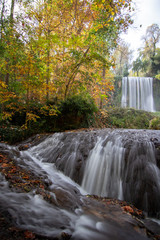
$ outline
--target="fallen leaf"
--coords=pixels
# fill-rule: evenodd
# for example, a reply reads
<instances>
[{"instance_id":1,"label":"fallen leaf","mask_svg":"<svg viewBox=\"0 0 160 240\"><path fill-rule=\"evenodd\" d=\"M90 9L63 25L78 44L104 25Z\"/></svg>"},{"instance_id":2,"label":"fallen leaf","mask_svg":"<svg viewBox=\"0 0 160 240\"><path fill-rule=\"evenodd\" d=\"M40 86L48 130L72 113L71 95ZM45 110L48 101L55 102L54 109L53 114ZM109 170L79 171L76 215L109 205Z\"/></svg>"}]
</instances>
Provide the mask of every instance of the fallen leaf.
<instances>
[{"instance_id":1,"label":"fallen leaf","mask_svg":"<svg viewBox=\"0 0 160 240\"><path fill-rule=\"evenodd\" d=\"M27 176L23 176L23 179L29 179L29 176L25 175Z\"/></svg>"},{"instance_id":2,"label":"fallen leaf","mask_svg":"<svg viewBox=\"0 0 160 240\"><path fill-rule=\"evenodd\" d=\"M121 208L127 212L132 213L134 213L134 210L129 206L125 206Z\"/></svg>"},{"instance_id":3,"label":"fallen leaf","mask_svg":"<svg viewBox=\"0 0 160 240\"><path fill-rule=\"evenodd\" d=\"M35 238L35 234L34 234L31 232L27 230L27 231L24 232L25 238L30 239L34 239Z\"/></svg>"},{"instance_id":4,"label":"fallen leaf","mask_svg":"<svg viewBox=\"0 0 160 240\"><path fill-rule=\"evenodd\" d=\"M8 164L4 163L0 166L3 168L8 167Z\"/></svg>"}]
</instances>

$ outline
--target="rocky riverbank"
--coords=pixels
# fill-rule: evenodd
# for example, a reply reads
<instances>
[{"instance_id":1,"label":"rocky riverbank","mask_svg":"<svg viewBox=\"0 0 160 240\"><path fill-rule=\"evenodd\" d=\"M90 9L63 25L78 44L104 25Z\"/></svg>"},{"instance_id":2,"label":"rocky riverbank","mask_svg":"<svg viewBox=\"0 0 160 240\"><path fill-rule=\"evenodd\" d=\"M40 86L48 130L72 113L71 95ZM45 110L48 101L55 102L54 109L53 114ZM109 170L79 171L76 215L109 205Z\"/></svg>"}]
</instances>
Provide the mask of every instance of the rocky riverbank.
<instances>
[{"instance_id":1,"label":"rocky riverbank","mask_svg":"<svg viewBox=\"0 0 160 240\"><path fill-rule=\"evenodd\" d=\"M7 202L1 201L0 204L0 240L19 240L30 239L39 240L50 239L54 240L59 239L88 240L92 239L107 240L136 240L151 239L156 240L160 240L160 229L158 224L146 218L143 212L127 202L114 199L104 198L93 195L82 195L76 190L68 192L68 195L59 188L56 190L51 191L51 182L30 170L25 168L22 164L17 162L13 156L11 157L5 149L1 145L0 152L0 168L2 193L6 184L8 193L15 193L21 195L21 198L27 199L30 193L38 195L43 200L49 204L54 208L69 212L71 215L75 215L75 211L81 211L74 216L76 223L74 227L71 227L69 232L66 230L68 225L65 218L59 219L62 224L61 228L61 232L55 236L44 234L40 234L35 230L31 231L32 227L28 229L26 225L20 226L17 220L17 216L13 214L12 207ZM19 145L19 149L26 149L30 146L36 145L37 141L41 141L47 136L38 136L31 141L33 142L26 142ZM54 222L58 216L52 216ZM25 216L21 216L22 219L26 217ZM15 150L15 155L18 154Z\"/></svg>"}]
</instances>

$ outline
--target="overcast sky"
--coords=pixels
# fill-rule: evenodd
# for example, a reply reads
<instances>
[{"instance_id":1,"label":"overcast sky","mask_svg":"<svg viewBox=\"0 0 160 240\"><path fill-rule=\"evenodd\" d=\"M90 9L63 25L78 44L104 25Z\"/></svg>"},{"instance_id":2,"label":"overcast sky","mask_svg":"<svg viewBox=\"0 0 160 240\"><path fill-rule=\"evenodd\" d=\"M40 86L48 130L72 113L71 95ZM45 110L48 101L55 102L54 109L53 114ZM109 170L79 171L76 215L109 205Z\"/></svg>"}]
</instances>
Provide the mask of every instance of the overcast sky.
<instances>
[{"instance_id":1,"label":"overcast sky","mask_svg":"<svg viewBox=\"0 0 160 240\"><path fill-rule=\"evenodd\" d=\"M130 44L130 48L134 50L135 51L134 56L136 56L137 49L143 46L144 45L142 39L141 39L144 34L145 36L145 34L147 27L155 23L159 25L160 27L160 0L133 0L136 9L133 17L134 21L134 23L129 29L127 33L128 34L123 35L123 39Z\"/></svg>"}]
</instances>

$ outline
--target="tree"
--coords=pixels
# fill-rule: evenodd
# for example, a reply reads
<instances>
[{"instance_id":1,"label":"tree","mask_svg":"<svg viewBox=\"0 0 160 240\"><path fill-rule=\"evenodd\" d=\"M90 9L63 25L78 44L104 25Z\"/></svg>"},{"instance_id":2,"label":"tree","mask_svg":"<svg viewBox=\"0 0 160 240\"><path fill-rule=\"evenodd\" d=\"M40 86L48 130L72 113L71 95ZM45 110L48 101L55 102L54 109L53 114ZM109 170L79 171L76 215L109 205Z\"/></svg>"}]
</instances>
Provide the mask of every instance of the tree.
<instances>
[{"instance_id":1,"label":"tree","mask_svg":"<svg viewBox=\"0 0 160 240\"><path fill-rule=\"evenodd\" d=\"M114 52L114 57L113 55L114 61L114 72L116 76L128 76L129 74L129 69L131 65L132 54L132 50L129 49L129 45L123 41L121 40L116 48Z\"/></svg>"},{"instance_id":2,"label":"tree","mask_svg":"<svg viewBox=\"0 0 160 240\"><path fill-rule=\"evenodd\" d=\"M0 68L2 75L2 81L8 85L8 89L16 93L24 102L28 102L33 99L37 101L44 102L55 99L61 100L73 95L86 91L94 94L92 89L97 89L100 97L104 96L107 98L107 91L111 91L112 87L112 79L109 69L112 65L112 53L118 41L118 37L121 32L126 30L132 22L129 14L132 10L131 5L131 0L126 1L118 0L62 0L58 1L54 0L43 1L43 0L34 1L34 4L29 1L19 1L11 0L9 3L10 14L5 13L3 6L7 8L6 1L2 0L2 11L3 27L1 24L1 33L3 36L2 44L3 48L3 55L0 56ZM16 2L22 4L22 14L14 15L14 9ZM9 28L3 19L11 23ZM9 78L5 81L7 73Z\"/></svg>"},{"instance_id":3,"label":"tree","mask_svg":"<svg viewBox=\"0 0 160 240\"><path fill-rule=\"evenodd\" d=\"M139 56L134 62L133 60L133 69L132 67L133 72L136 72L138 78L139 74L139 73L142 69L143 63L141 59L140 58Z\"/></svg>"},{"instance_id":4,"label":"tree","mask_svg":"<svg viewBox=\"0 0 160 240\"><path fill-rule=\"evenodd\" d=\"M49 89L50 83L54 84L57 90L57 94L63 98L65 98L69 95L87 88L96 77L95 70L96 66L102 66L102 72L105 65L109 69L110 65L109 55L114 46L115 47L117 38L120 31L125 30L130 22L129 14L122 14L122 11L126 8L130 8L130 2L127 4L121 1L86 1L71 0L67 2L63 0L59 1L50 0L49 2L41 2L41 8L39 3L30 13L30 18L32 18L34 31L36 34L32 36L32 42L35 41L36 46L36 50L39 49L39 55L45 64L46 66L46 75L47 95Z\"/></svg>"},{"instance_id":5,"label":"tree","mask_svg":"<svg viewBox=\"0 0 160 240\"><path fill-rule=\"evenodd\" d=\"M158 75L160 72L160 48L156 48L156 51L154 59L155 66L155 70Z\"/></svg>"},{"instance_id":6,"label":"tree","mask_svg":"<svg viewBox=\"0 0 160 240\"><path fill-rule=\"evenodd\" d=\"M156 69L155 59L156 55L156 46L160 39L160 29L158 25L159 24L152 24L152 25L148 27L146 31L146 35L143 37L145 45L144 49L142 53L143 54L143 58L149 61L150 65L149 73L151 76L155 76L157 70Z\"/></svg>"}]
</instances>

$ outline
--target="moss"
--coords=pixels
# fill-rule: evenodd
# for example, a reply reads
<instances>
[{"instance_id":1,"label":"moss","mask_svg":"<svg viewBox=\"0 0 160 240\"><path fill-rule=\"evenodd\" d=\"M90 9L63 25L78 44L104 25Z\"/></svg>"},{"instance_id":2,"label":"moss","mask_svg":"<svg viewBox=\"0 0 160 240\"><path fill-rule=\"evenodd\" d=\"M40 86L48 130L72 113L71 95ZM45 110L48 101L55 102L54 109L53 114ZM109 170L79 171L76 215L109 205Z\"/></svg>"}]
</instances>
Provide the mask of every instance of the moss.
<instances>
[{"instance_id":1,"label":"moss","mask_svg":"<svg viewBox=\"0 0 160 240\"><path fill-rule=\"evenodd\" d=\"M160 118L156 117L150 120L149 128L152 129L160 130Z\"/></svg>"},{"instance_id":2,"label":"moss","mask_svg":"<svg viewBox=\"0 0 160 240\"><path fill-rule=\"evenodd\" d=\"M150 127L150 122L154 117L154 115L153 114L142 110L138 110L130 108L121 108L115 107L117 108L108 108L107 111L108 111L108 115L106 118L106 123L110 123L113 127L120 128L141 129L149 129Z\"/></svg>"}]
</instances>

